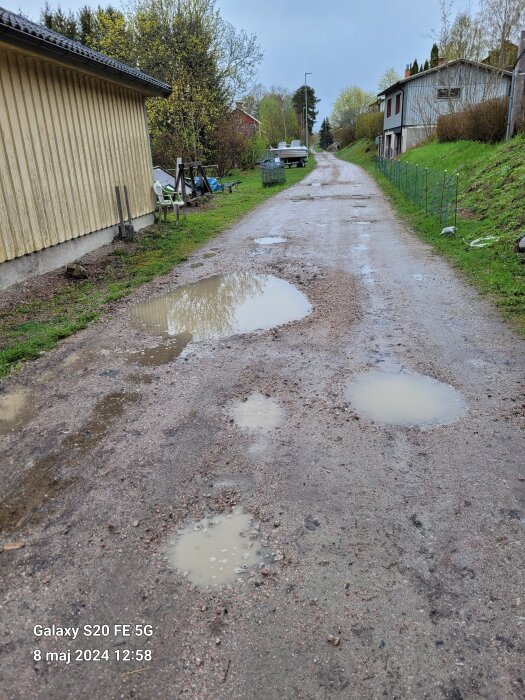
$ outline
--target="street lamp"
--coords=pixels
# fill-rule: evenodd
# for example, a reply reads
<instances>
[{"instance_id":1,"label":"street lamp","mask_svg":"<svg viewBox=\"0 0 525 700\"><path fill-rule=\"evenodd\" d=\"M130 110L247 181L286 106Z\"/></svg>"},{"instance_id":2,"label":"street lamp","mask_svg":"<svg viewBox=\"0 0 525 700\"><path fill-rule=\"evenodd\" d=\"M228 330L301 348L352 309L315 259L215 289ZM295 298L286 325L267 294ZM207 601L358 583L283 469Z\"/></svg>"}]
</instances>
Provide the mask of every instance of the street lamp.
<instances>
[{"instance_id":1,"label":"street lamp","mask_svg":"<svg viewBox=\"0 0 525 700\"><path fill-rule=\"evenodd\" d=\"M307 75L311 75L312 73L310 72L306 72L308 73L305 73L304 85L305 95L305 137L306 147L308 151L308 114L307 110L308 106L307 93Z\"/></svg>"}]
</instances>

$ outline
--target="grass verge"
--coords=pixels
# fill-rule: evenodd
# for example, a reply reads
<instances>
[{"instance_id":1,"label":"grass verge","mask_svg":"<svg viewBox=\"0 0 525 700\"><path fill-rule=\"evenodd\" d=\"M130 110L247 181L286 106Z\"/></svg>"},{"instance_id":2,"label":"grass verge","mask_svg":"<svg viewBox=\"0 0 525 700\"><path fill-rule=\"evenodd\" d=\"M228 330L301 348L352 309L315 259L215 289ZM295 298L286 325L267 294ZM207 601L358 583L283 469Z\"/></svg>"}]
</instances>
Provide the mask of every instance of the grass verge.
<instances>
[{"instance_id":1,"label":"grass verge","mask_svg":"<svg viewBox=\"0 0 525 700\"><path fill-rule=\"evenodd\" d=\"M410 227L424 240L461 270L470 282L491 299L521 335L525 336L525 256L516 252L516 239L525 233L525 202L523 195L525 184L525 137L519 136L510 142L490 145L467 141L440 144L433 142L411 150L402 156L402 160L433 169L459 172L458 231L454 238L440 237L441 226L439 222L419 210L386 178L375 170L375 145L362 140L339 152L339 157L359 165L370 173L389 197L396 210ZM479 237L498 236L497 242L485 248L472 248L469 243Z\"/></svg>"},{"instance_id":2,"label":"grass verge","mask_svg":"<svg viewBox=\"0 0 525 700\"><path fill-rule=\"evenodd\" d=\"M287 184L262 188L259 169L238 174L242 184L231 194L216 195L210 204L201 209L189 210L186 220L182 219L176 227L173 215L168 216L168 222L151 227L133 244L121 244L91 267L89 280L73 282L59 276L53 289L0 311L0 379L18 369L24 361L32 359L51 349L61 340L84 328L103 314L110 303L126 297L137 287L171 270L209 239L227 229L245 214L278 192L298 182L314 168L316 162L311 157L306 168L286 169Z\"/></svg>"}]
</instances>

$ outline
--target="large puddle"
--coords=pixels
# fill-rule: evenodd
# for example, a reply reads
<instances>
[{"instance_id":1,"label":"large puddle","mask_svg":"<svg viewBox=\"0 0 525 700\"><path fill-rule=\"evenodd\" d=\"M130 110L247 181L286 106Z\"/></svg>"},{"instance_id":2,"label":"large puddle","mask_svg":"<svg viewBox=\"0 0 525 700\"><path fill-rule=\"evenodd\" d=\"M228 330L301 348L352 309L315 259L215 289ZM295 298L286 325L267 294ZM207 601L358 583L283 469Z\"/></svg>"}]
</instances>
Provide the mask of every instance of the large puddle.
<instances>
[{"instance_id":1,"label":"large puddle","mask_svg":"<svg viewBox=\"0 0 525 700\"><path fill-rule=\"evenodd\" d=\"M276 399L256 393L247 398L245 401L237 401L231 406L230 415L238 427L255 431L266 432L276 428L281 422L283 415L283 410Z\"/></svg>"},{"instance_id":2,"label":"large puddle","mask_svg":"<svg viewBox=\"0 0 525 700\"><path fill-rule=\"evenodd\" d=\"M233 274L212 276L178 288L161 296L153 298L132 307L130 312L132 325L142 331L170 337L191 336L191 340L199 340L224 337L236 334L269 329L304 317L311 312L311 306L306 296L287 281L268 275L255 275L248 273Z\"/></svg>"},{"instance_id":3,"label":"large puddle","mask_svg":"<svg viewBox=\"0 0 525 700\"><path fill-rule=\"evenodd\" d=\"M258 550L257 534L251 527L251 516L238 510L231 514L214 516L188 526L168 548L168 560L186 579L202 587L217 586L233 583L238 580L243 581L242 577L250 568L263 560Z\"/></svg>"},{"instance_id":4,"label":"large puddle","mask_svg":"<svg viewBox=\"0 0 525 700\"><path fill-rule=\"evenodd\" d=\"M263 237L254 239L256 244L263 245L270 245L282 243L286 242L288 240L284 237L273 236L269 237Z\"/></svg>"},{"instance_id":5,"label":"large puddle","mask_svg":"<svg viewBox=\"0 0 525 700\"><path fill-rule=\"evenodd\" d=\"M33 408L29 400L30 393L26 388L6 394L0 394L0 435L5 434L12 430L25 424L29 419L33 413Z\"/></svg>"},{"instance_id":6,"label":"large puddle","mask_svg":"<svg viewBox=\"0 0 525 700\"><path fill-rule=\"evenodd\" d=\"M461 394L450 385L440 382L430 377L416 374L372 372L356 378L349 383L346 394L355 409L361 414L375 421L388 425L429 427L448 423L462 416L467 411L467 406Z\"/></svg>"}]
</instances>

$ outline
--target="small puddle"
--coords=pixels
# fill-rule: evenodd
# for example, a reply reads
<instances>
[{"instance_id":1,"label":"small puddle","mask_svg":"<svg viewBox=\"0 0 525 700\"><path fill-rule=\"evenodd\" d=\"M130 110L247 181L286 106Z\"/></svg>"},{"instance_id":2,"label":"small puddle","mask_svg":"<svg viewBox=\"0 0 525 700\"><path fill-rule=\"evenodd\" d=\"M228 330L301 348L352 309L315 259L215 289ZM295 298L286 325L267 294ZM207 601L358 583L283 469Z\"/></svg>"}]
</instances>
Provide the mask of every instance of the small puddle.
<instances>
[{"instance_id":1,"label":"small puddle","mask_svg":"<svg viewBox=\"0 0 525 700\"><path fill-rule=\"evenodd\" d=\"M169 562L189 581L203 587L226 585L242 579L242 575L263 559L258 552L257 532L251 527L252 523L251 516L238 509L235 513L206 518L185 528L176 541L170 543L167 554Z\"/></svg>"},{"instance_id":2,"label":"small puddle","mask_svg":"<svg viewBox=\"0 0 525 700\"><path fill-rule=\"evenodd\" d=\"M171 362L178 358L184 349L192 339L191 333L180 333L172 342L159 345L139 351L135 351L127 353L127 359L130 363L145 367L157 367Z\"/></svg>"},{"instance_id":3,"label":"small puddle","mask_svg":"<svg viewBox=\"0 0 525 700\"><path fill-rule=\"evenodd\" d=\"M431 427L451 422L465 414L467 407L462 395L451 386L427 376L416 374L372 372L356 378L349 383L346 394L355 409L363 415L375 421L389 425Z\"/></svg>"},{"instance_id":4,"label":"small puddle","mask_svg":"<svg viewBox=\"0 0 525 700\"><path fill-rule=\"evenodd\" d=\"M287 281L268 275L254 275L247 272L227 275L217 275L177 288L170 292L133 306L130 312L131 322L134 327L142 331L168 337L193 341L225 337L239 333L248 333L259 330L265 330L303 318L311 312L311 306L306 296Z\"/></svg>"},{"instance_id":5,"label":"small puddle","mask_svg":"<svg viewBox=\"0 0 525 700\"><path fill-rule=\"evenodd\" d=\"M417 274L413 274L413 278L417 281L422 281L423 279L423 275L419 273L415 273Z\"/></svg>"},{"instance_id":6,"label":"small puddle","mask_svg":"<svg viewBox=\"0 0 525 700\"><path fill-rule=\"evenodd\" d=\"M32 402L29 402L30 393L26 388L6 394L0 394L0 435L6 434L12 430L26 424L31 418L34 413L34 407Z\"/></svg>"},{"instance_id":7,"label":"small puddle","mask_svg":"<svg viewBox=\"0 0 525 700\"><path fill-rule=\"evenodd\" d=\"M270 245L282 243L286 242L288 240L284 237L275 236L271 237L263 237L254 239L256 244L263 245Z\"/></svg>"},{"instance_id":8,"label":"small puddle","mask_svg":"<svg viewBox=\"0 0 525 700\"><path fill-rule=\"evenodd\" d=\"M196 268L204 266L202 262L195 262L191 264L190 263L190 267L195 269Z\"/></svg>"},{"instance_id":9,"label":"small puddle","mask_svg":"<svg viewBox=\"0 0 525 700\"><path fill-rule=\"evenodd\" d=\"M215 257L217 254L217 252L210 252L212 251L205 253L201 256L206 259L209 258Z\"/></svg>"},{"instance_id":10,"label":"small puddle","mask_svg":"<svg viewBox=\"0 0 525 700\"><path fill-rule=\"evenodd\" d=\"M238 427L256 431L267 432L277 427L280 423L283 417L283 411L280 405L276 399L257 393L251 395L246 401L237 401L231 406L230 415Z\"/></svg>"}]
</instances>

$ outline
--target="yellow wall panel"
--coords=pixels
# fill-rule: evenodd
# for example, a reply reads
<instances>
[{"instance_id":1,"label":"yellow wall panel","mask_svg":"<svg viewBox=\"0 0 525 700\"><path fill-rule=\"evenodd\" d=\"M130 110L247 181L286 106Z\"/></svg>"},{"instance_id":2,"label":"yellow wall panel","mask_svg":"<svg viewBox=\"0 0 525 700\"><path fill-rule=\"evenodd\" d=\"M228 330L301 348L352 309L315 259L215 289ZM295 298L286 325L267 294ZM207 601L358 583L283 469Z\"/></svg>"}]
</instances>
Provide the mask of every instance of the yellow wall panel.
<instances>
[{"instance_id":1,"label":"yellow wall panel","mask_svg":"<svg viewBox=\"0 0 525 700\"><path fill-rule=\"evenodd\" d=\"M144 115L144 98L140 93L108 81L0 46L0 263L118 224L118 217L115 200L115 185L128 185L133 218L152 212L154 207L150 150Z\"/></svg>"}]
</instances>

